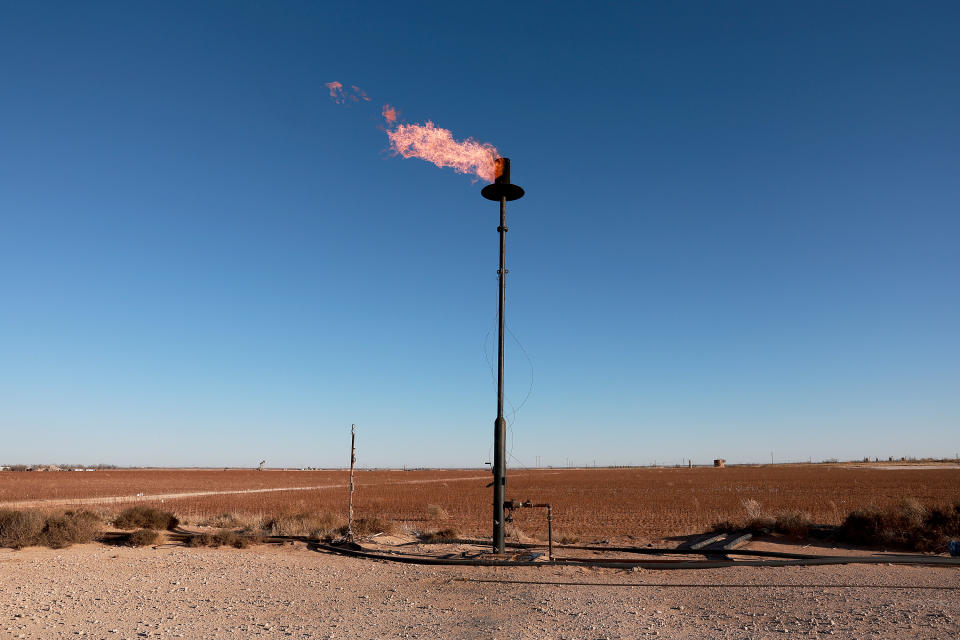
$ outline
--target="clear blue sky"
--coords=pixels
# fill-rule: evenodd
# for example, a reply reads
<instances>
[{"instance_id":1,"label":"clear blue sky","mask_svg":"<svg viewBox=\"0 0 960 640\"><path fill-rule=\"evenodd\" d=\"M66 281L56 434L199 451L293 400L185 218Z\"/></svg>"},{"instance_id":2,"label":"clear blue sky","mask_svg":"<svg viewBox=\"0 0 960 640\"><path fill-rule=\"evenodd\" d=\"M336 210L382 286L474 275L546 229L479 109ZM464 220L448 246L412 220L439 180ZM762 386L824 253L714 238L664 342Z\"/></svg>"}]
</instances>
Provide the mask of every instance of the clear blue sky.
<instances>
[{"instance_id":1,"label":"clear blue sky","mask_svg":"<svg viewBox=\"0 0 960 640\"><path fill-rule=\"evenodd\" d=\"M528 197L508 207L508 323L530 357L508 341L507 392L515 406L533 389L511 428L511 465L553 464L744 461L899 455L952 456L960 447L960 8L957 2L400 3L255 2L37 3L4 3L0 26L0 462L68 461L172 465L346 465L350 423L359 424L361 465L482 465L491 447L496 392L483 348L492 353L496 310L497 206L479 197L480 183L419 160L390 156L378 115L382 102L398 106L407 122L427 121L493 144L513 159L513 177ZM362 86L373 103L346 108L330 101L324 81Z\"/></svg>"}]
</instances>

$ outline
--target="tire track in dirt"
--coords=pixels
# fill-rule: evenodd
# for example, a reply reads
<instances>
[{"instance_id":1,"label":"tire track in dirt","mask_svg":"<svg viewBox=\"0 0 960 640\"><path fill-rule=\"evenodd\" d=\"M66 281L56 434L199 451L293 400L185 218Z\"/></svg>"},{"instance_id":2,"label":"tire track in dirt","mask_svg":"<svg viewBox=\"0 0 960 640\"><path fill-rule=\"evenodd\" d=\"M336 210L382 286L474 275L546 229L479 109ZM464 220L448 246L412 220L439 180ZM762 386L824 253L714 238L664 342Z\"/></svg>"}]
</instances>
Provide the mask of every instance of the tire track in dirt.
<instances>
[{"instance_id":1,"label":"tire track in dirt","mask_svg":"<svg viewBox=\"0 0 960 640\"><path fill-rule=\"evenodd\" d=\"M159 500L171 500L218 495L254 494L287 491L306 491L345 488L349 488L349 482L323 485L289 487L204 491L142 495L113 496L85 498L59 498L5 502L0 502L1 508L31 508L59 506L114 504L130 502L139 502ZM482 480L490 479L490 474L479 476L422 479L366 484L357 484L357 488L366 487L411 484L418 484ZM515 477L529 474L511 474Z\"/></svg>"}]
</instances>

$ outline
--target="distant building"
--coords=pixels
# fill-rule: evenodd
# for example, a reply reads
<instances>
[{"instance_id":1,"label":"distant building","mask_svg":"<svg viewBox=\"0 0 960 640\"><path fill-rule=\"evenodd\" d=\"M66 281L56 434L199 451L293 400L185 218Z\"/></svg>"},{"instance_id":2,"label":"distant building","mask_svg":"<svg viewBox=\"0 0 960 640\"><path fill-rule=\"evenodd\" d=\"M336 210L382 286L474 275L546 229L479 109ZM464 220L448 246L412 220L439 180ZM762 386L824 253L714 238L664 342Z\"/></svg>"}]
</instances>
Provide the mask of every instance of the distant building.
<instances>
[{"instance_id":1,"label":"distant building","mask_svg":"<svg viewBox=\"0 0 960 640\"><path fill-rule=\"evenodd\" d=\"M725 467L725 459L714 459L713 464L714 462L714 467L719 468L721 468Z\"/></svg>"}]
</instances>

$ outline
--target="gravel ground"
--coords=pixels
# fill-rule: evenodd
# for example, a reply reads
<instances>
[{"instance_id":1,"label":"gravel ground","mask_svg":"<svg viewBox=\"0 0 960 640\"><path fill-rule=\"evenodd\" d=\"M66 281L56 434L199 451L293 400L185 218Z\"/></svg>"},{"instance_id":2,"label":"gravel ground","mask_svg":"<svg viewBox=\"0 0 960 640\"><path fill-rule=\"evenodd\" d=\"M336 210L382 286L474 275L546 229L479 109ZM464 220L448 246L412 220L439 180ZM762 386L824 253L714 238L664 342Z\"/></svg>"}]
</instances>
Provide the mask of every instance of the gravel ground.
<instances>
[{"instance_id":1,"label":"gravel ground","mask_svg":"<svg viewBox=\"0 0 960 640\"><path fill-rule=\"evenodd\" d=\"M690 571L632 571L567 568L426 567L359 560L311 551L301 544L234 549L190 549L178 546L136 549L90 544L64 549L0 550L0 638L93 638L113 640L147 638L473 638L521 639L676 638L760 638L790 635L849 638L954 638L960 636L960 570L902 565L723 569Z\"/></svg>"}]
</instances>

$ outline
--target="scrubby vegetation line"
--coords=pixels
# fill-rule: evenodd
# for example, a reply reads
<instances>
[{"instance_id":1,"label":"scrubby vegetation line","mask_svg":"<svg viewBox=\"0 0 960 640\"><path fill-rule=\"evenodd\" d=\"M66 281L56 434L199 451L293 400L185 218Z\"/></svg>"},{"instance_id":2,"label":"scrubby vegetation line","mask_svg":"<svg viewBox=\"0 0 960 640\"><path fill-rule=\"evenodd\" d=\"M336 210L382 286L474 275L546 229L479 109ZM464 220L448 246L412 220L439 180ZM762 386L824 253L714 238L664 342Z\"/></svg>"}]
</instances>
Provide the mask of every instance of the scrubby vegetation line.
<instances>
[{"instance_id":1,"label":"scrubby vegetation line","mask_svg":"<svg viewBox=\"0 0 960 640\"><path fill-rule=\"evenodd\" d=\"M827 526L816 524L810 514L799 510L785 510L766 514L755 500L745 500L744 505L747 517L741 520L724 520L711 527L715 531L746 531L758 535L775 533L798 539L805 539L809 537L824 538L860 546L877 547L925 552L945 552L950 540L960 539L960 502L949 505L926 505L915 499L906 499L893 506L882 507L870 505L851 511L839 526Z\"/></svg>"},{"instance_id":2,"label":"scrubby vegetation line","mask_svg":"<svg viewBox=\"0 0 960 640\"><path fill-rule=\"evenodd\" d=\"M113 524L116 528L126 530L135 529L172 530L178 526L180 521L173 513L142 505L125 509L113 520Z\"/></svg>"},{"instance_id":3,"label":"scrubby vegetation line","mask_svg":"<svg viewBox=\"0 0 960 640\"><path fill-rule=\"evenodd\" d=\"M223 513L195 522L217 530L195 533L179 530L180 520L173 512L139 504L114 515L108 512L97 514L86 510L49 513L0 509L0 547L19 549L30 546L45 546L57 549L96 540L135 546L153 545L168 541L183 542L189 547L225 547L244 548L276 538L298 538L322 541L340 540L349 534L344 518L329 512L303 511L250 519L234 513ZM747 531L761 535L782 535L795 539L820 538L862 546L942 553L950 540L960 539L960 501L951 505L925 504L912 498L888 507L868 506L856 509L845 516L840 525L816 524L810 514L799 510L765 511L758 501L743 500L744 518L717 522L714 531ZM458 538L461 532L445 509L431 503L427 508L437 530L425 527L415 533L424 542ZM386 518L369 516L354 519L352 533L357 538L394 533L400 523ZM122 532L104 533L107 523ZM576 539L558 535L557 540L562 543Z\"/></svg>"},{"instance_id":4,"label":"scrubby vegetation line","mask_svg":"<svg viewBox=\"0 0 960 640\"><path fill-rule=\"evenodd\" d=\"M951 506L926 506L915 500L906 500L894 507L882 508L872 506L854 511L846 519L841 528L844 539L852 543L879 546L883 545L920 551L943 552L949 541L960 538L960 501Z\"/></svg>"},{"instance_id":5,"label":"scrubby vegetation line","mask_svg":"<svg viewBox=\"0 0 960 640\"><path fill-rule=\"evenodd\" d=\"M28 546L45 546L56 549L67 547L75 543L81 543L93 541L101 531L102 525L100 517L88 511L69 511L62 513L46 515L38 512L28 511L0 510L0 547L18 549Z\"/></svg>"},{"instance_id":6,"label":"scrubby vegetation line","mask_svg":"<svg viewBox=\"0 0 960 640\"><path fill-rule=\"evenodd\" d=\"M884 470L852 465L795 465L783 466L710 468L544 469L510 473L510 498L550 503L553 507L555 540L565 536L591 540L627 535L649 539L700 533L721 519L740 517L744 500L762 503L766 510L807 512L815 523L840 526L849 513L872 502L884 509L912 496L927 505L950 504L960 499L960 468ZM174 511L180 519L196 523L215 514L231 513L244 520L309 511L334 513L345 518L348 493L345 471L291 471L209 470L122 470L91 473L0 473L0 509L86 509L97 512L141 504ZM418 526L423 521L439 528L446 522L455 524L467 534L486 532L490 524L488 477L478 476L476 470L357 470L358 513ZM518 527L545 535L545 522L540 512L515 513ZM128 496L129 503L114 502L114 496ZM339 487L317 490L305 488L328 485ZM267 489L256 493L234 492ZM205 495L186 497L199 491Z\"/></svg>"}]
</instances>

